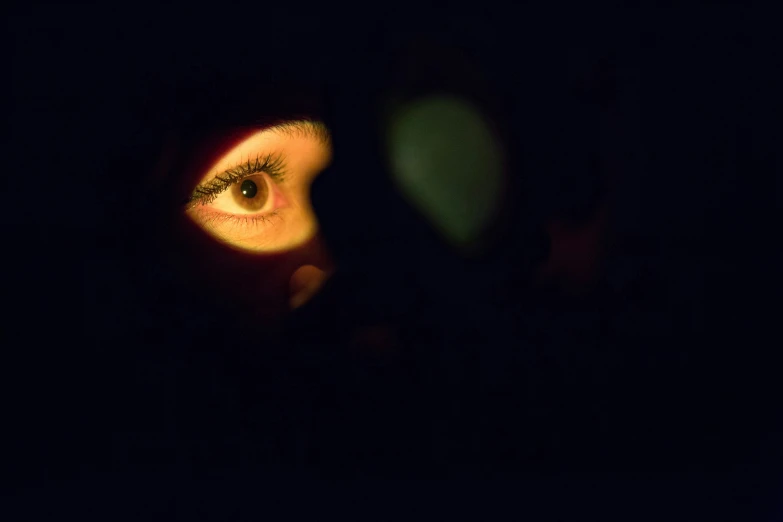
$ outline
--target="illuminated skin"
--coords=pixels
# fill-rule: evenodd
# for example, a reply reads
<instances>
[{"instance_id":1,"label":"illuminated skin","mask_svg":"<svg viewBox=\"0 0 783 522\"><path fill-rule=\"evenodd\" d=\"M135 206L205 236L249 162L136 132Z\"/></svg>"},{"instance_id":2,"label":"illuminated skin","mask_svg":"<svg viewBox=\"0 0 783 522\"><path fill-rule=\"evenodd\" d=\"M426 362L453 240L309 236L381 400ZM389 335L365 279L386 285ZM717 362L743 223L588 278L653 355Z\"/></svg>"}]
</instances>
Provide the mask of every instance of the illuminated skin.
<instances>
[{"instance_id":1,"label":"illuminated skin","mask_svg":"<svg viewBox=\"0 0 783 522\"><path fill-rule=\"evenodd\" d=\"M193 237L201 272L197 279L202 280L207 273L219 289L233 292L242 301L252 306L256 303L269 312L279 304L287 303L287 308L297 308L306 302L316 293L332 269L322 242L317 235L318 224L310 202L310 187L314 179L330 163L332 152L328 133L321 123L301 120L287 122L251 132L219 158L198 180L192 196L186 206L185 215L203 233L201 238Z\"/></svg>"},{"instance_id":2,"label":"illuminated skin","mask_svg":"<svg viewBox=\"0 0 783 522\"><path fill-rule=\"evenodd\" d=\"M268 170L238 179L227 188L222 188L219 194L193 201L187 211L191 219L215 239L234 248L255 253L272 253L290 250L313 238L317 231L317 220L310 203L309 191L312 181L331 161L331 149L325 129L319 124L301 121L283 124L256 132L237 145L217 161L199 181L198 186L203 186L219 176L226 180L225 172L242 165L258 165L271 155L281 166L279 176ZM243 200L241 189L245 180L251 181L259 204L254 206Z\"/></svg>"}]
</instances>

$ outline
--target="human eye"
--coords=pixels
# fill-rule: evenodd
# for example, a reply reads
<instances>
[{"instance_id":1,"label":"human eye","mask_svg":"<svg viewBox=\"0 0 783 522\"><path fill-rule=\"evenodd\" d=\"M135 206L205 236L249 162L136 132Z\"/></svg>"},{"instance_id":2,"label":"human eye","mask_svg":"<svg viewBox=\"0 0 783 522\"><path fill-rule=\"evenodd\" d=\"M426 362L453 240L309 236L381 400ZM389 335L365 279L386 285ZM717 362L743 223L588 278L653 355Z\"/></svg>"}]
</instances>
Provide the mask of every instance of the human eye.
<instances>
[{"instance_id":1,"label":"human eye","mask_svg":"<svg viewBox=\"0 0 783 522\"><path fill-rule=\"evenodd\" d=\"M249 136L231 149L213 165L201 179L185 202L185 211L195 223L217 241L238 249L255 252L279 252L293 248L312 238L317 231L317 220L310 204L309 189L313 180L328 164L331 158L331 150L328 132L322 123L308 120L286 122L263 129L250 131Z\"/></svg>"},{"instance_id":2,"label":"human eye","mask_svg":"<svg viewBox=\"0 0 783 522\"><path fill-rule=\"evenodd\" d=\"M268 222L270 218L276 215L278 209L286 205L286 200L280 193L278 184L282 182L284 174L284 165L281 157L266 156L248 159L215 175L210 180L198 185L186 204L186 209L191 210L201 206L210 210L198 209L205 225L220 222L234 221L234 225L253 226Z\"/></svg>"}]
</instances>

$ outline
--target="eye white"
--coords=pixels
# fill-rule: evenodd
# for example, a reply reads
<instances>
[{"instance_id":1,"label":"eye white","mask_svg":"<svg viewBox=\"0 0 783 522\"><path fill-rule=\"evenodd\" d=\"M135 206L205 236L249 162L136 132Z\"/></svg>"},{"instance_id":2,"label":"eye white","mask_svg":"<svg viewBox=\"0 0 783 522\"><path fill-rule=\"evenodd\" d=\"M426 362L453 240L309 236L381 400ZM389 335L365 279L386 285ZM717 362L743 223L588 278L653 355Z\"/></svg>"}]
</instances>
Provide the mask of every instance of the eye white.
<instances>
[{"instance_id":1,"label":"eye white","mask_svg":"<svg viewBox=\"0 0 783 522\"><path fill-rule=\"evenodd\" d=\"M244 180L234 184L216 197L209 205L213 209L230 214L257 214L269 212L273 209L273 200L274 200L271 182L266 173L259 173L245 179L250 179L258 185L258 192L264 190L259 184L263 182L266 186L267 199L261 209L249 209L240 205L237 201L237 197L242 197L241 192L241 185Z\"/></svg>"}]
</instances>

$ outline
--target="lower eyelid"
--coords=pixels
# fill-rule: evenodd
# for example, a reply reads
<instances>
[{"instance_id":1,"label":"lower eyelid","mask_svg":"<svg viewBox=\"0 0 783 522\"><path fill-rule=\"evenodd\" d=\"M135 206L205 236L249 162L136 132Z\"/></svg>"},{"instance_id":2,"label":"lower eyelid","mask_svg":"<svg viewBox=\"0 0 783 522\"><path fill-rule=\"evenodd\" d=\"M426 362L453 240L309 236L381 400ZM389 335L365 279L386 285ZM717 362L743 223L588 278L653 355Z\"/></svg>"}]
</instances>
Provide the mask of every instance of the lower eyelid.
<instances>
[{"instance_id":1,"label":"lower eyelid","mask_svg":"<svg viewBox=\"0 0 783 522\"><path fill-rule=\"evenodd\" d=\"M195 220L204 226L212 228L227 226L241 228L245 228L271 225L283 220L282 209L276 209L270 212L253 214L233 214L215 210L207 207L202 207L192 210Z\"/></svg>"},{"instance_id":2,"label":"lower eyelid","mask_svg":"<svg viewBox=\"0 0 783 522\"><path fill-rule=\"evenodd\" d=\"M282 209L275 209L271 211L263 213L234 214L213 209L206 207L192 210L200 222L209 225L220 225L228 223L239 225L254 225L277 220L275 219L282 218Z\"/></svg>"},{"instance_id":3,"label":"lower eyelid","mask_svg":"<svg viewBox=\"0 0 783 522\"><path fill-rule=\"evenodd\" d=\"M191 216L200 226L210 229L221 235L235 233L239 231L249 231L267 227L273 227L281 224L284 219L284 215L291 211L295 211L294 198L281 189L282 181L281 176L274 176L264 173L271 192L270 197L273 198L271 210L263 212L234 213L229 211L216 209L211 204L197 205L188 210Z\"/></svg>"}]
</instances>

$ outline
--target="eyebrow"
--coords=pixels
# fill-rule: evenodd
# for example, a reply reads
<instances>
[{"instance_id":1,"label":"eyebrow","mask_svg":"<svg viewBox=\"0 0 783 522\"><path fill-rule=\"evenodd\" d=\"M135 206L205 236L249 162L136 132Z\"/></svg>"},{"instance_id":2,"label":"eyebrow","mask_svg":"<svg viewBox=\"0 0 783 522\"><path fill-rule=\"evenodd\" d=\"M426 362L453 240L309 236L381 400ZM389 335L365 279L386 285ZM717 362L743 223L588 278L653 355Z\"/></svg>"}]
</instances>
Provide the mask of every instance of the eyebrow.
<instances>
[{"instance_id":1,"label":"eyebrow","mask_svg":"<svg viewBox=\"0 0 783 522\"><path fill-rule=\"evenodd\" d=\"M323 122L317 120L307 119L300 119L296 120L287 120L273 125L262 130L265 131L270 131L292 137L310 138L318 140L324 146L331 146L331 136L327 128Z\"/></svg>"}]
</instances>

